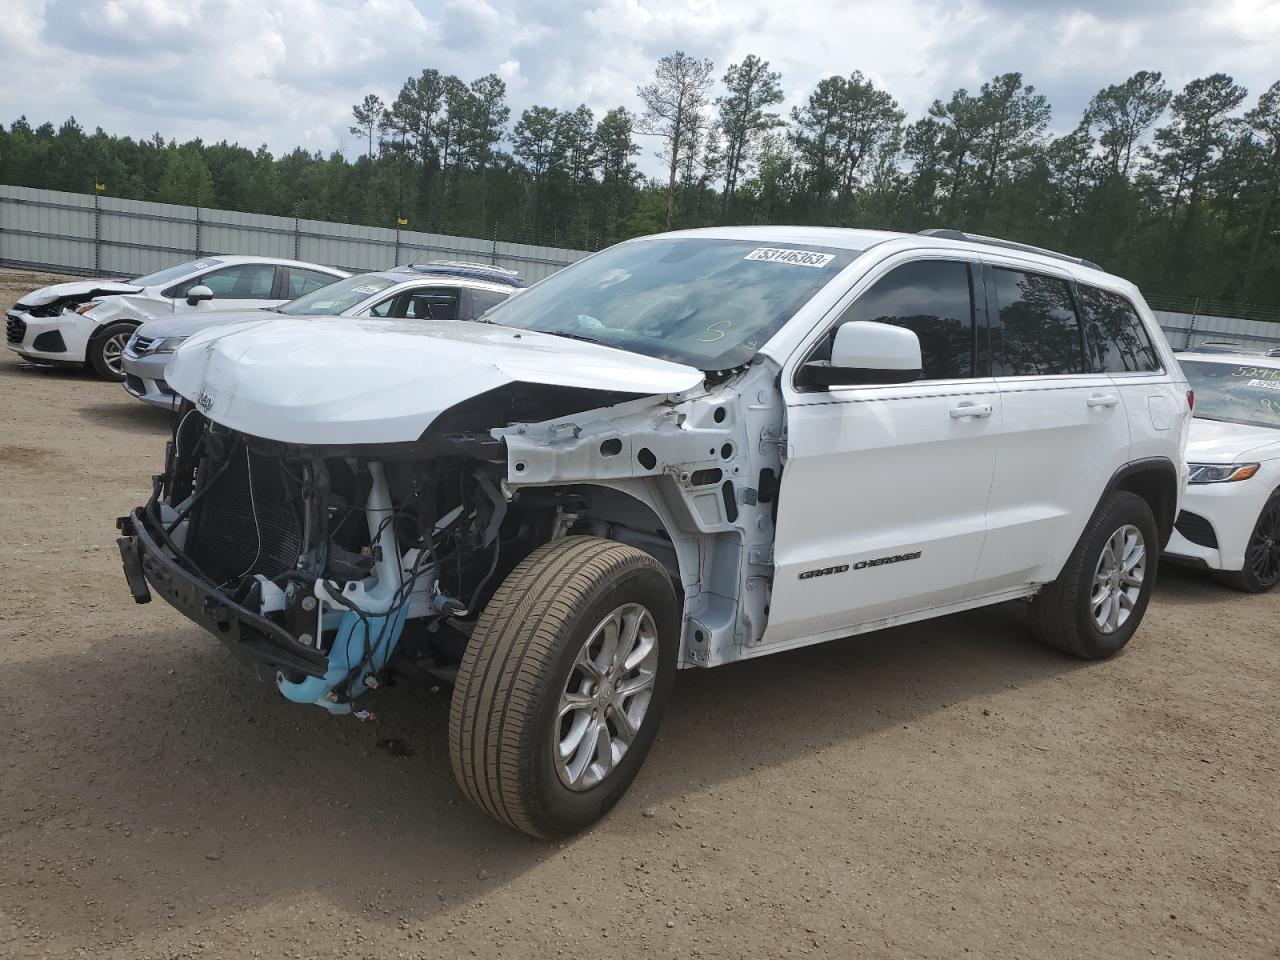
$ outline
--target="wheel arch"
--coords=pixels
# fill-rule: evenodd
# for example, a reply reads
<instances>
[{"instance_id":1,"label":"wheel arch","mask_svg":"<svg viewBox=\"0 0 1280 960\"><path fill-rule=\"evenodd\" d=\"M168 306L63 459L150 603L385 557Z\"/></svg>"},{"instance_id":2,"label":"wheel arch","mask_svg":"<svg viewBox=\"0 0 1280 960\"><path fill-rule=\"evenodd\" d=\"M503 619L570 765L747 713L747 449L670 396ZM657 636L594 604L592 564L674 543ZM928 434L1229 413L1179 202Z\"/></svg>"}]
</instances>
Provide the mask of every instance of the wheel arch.
<instances>
[{"instance_id":1,"label":"wheel arch","mask_svg":"<svg viewBox=\"0 0 1280 960\"><path fill-rule=\"evenodd\" d=\"M142 321L134 317L126 315L122 315L105 320L97 325L86 342L86 353L102 339L109 328L124 323L134 329L142 325Z\"/></svg>"},{"instance_id":2,"label":"wheel arch","mask_svg":"<svg viewBox=\"0 0 1280 960\"><path fill-rule=\"evenodd\" d=\"M679 521L666 507L664 500L650 496L647 484L623 481L570 484L557 489L586 499L589 506L580 516L593 536L631 545L650 554L661 563L671 577L676 588L683 593L685 573L697 569L696 545L681 535Z\"/></svg>"},{"instance_id":3,"label":"wheel arch","mask_svg":"<svg viewBox=\"0 0 1280 960\"><path fill-rule=\"evenodd\" d=\"M744 626L738 604L744 559L741 534L730 524L721 524L719 528L701 529L697 518L667 478L645 477L537 488L571 492L589 499L590 507L580 515L581 532L635 547L652 555L667 571L676 590L682 613L680 663L687 666L705 666L717 661L716 650L738 644L741 630L763 629L764 613L747 614ZM768 602L761 596L758 606Z\"/></svg>"},{"instance_id":4,"label":"wheel arch","mask_svg":"<svg viewBox=\"0 0 1280 960\"><path fill-rule=\"evenodd\" d=\"M1156 523L1162 550L1166 547L1172 534L1177 511L1179 483L1177 469L1171 460L1162 457L1139 459L1123 466L1112 477L1098 503L1104 502L1111 493L1122 490L1133 493L1146 501L1151 508Z\"/></svg>"}]
</instances>

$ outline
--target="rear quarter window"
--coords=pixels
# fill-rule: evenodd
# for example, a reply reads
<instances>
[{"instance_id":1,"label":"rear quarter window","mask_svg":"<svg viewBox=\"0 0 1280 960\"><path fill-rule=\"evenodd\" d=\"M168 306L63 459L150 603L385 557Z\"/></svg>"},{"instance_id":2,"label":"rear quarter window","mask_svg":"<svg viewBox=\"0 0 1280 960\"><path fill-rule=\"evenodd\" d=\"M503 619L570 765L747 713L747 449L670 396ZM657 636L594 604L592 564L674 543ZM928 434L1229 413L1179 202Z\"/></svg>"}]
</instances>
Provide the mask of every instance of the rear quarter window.
<instances>
[{"instance_id":1,"label":"rear quarter window","mask_svg":"<svg viewBox=\"0 0 1280 960\"><path fill-rule=\"evenodd\" d=\"M1094 371L1113 373L1134 372L1158 372L1161 368L1161 363L1148 334L1133 304L1122 295L1086 285L1077 285L1085 326L1087 350Z\"/></svg>"},{"instance_id":2,"label":"rear quarter window","mask_svg":"<svg viewBox=\"0 0 1280 960\"><path fill-rule=\"evenodd\" d=\"M472 318L481 316L489 310L506 300L511 294L507 292L499 292L485 289L473 288L471 292L471 308Z\"/></svg>"}]
</instances>

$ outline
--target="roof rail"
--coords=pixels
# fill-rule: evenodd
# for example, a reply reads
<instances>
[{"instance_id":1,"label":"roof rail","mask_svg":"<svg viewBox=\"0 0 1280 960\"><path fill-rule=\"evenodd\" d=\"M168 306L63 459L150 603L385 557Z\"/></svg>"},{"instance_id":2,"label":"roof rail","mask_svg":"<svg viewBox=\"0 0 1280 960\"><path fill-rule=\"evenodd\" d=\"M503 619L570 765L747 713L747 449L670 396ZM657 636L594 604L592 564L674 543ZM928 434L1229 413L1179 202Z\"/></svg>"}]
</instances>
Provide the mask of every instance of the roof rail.
<instances>
[{"instance_id":1,"label":"roof rail","mask_svg":"<svg viewBox=\"0 0 1280 960\"><path fill-rule=\"evenodd\" d=\"M448 275L469 277L495 283L519 287L524 286L517 271L511 270L480 262L470 262L437 260L424 263L414 263L393 268L398 271L430 275Z\"/></svg>"},{"instance_id":2,"label":"roof rail","mask_svg":"<svg viewBox=\"0 0 1280 960\"><path fill-rule=\"evenodd\" d=\"M451 260L429 260L422 264L412 264L416 266L463 267L481 269L491 272L504 273L514 277L520 276L517 271L482 262Z\"/></svg>"},{"instance_id":3,"label":"roof rail","mask_svg":"<svg viewBox=\"0 0 1280 960\"><path fill-rule=\"evenodd\" d=\"M919 235L988 245L1002 248L1027 252L1062 260L1102 271L1102 267L1093 261L1028 244L968 233L956 229L944 228L930 228L919 231Z\"/></svg>"}]
</instances>

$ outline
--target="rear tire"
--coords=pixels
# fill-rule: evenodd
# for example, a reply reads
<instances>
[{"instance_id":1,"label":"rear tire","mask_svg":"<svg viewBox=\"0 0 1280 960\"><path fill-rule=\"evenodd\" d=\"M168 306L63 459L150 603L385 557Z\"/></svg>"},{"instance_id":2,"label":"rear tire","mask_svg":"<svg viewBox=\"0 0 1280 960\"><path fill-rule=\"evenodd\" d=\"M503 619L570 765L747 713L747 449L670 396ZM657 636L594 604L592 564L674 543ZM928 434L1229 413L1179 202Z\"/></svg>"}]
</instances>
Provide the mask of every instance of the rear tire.
<instances>
[{"instance_id":1,"label":"rear tire","mask_svg":"<svg viewBox=\"0 0 1280 960\"><path fill-rule=\"evenodd\" d=\"M1083 659L1101 659L1112 655L1125 645L1140 624L1151 596L1160 552L1158 534L1152 510L1144 499L1125 490L1111 493L1095 513L1057 579L1043 588L1031 601L1032 628L1040 640L1050 646Z\"/></svg>"},{"instance_id":2,"label":"rear tire","mask_svg":"<svg viewBox=\"0 0 1280 960\"><path fill-rule=\"evenodd\" d=\"M1280 493L1272 495L1260 512L1246 549L1244 569L1237 571L1225 571L1218 574L1220 581L1240 591L1251 593L1263 593L1272 590L1280 580Z\"/></svg>"},{"instance_id":3,"label":"rear tire","mask_svg":"<svg viewBox=\"0 0 1280 960\"><path fill-rule=\"evenodd\" d=\"M653 557L637 549L604 539L572 537L540 546L511 572L484 610L463 655L451 702L449 737L453 774L467 798L492 816L518 830L542 838L563 837L580 831L607 813L629 787L654 740L670 691L676 665L680 618L675 592L667 572Z\"/></svg>"},{"instance_id":4,"label":"rear tire","mask_svg":"<svg viewBox=\"0 0 1280 960\"><path fill-rule=\"evenodd\" d=\"M102 379L114 382L121 382L125 379L122 364L122 357L124 346L137 326L127 322L114 322L97 332L89 342L87 360L89 367Z\"/></svg>"}]
</instances>

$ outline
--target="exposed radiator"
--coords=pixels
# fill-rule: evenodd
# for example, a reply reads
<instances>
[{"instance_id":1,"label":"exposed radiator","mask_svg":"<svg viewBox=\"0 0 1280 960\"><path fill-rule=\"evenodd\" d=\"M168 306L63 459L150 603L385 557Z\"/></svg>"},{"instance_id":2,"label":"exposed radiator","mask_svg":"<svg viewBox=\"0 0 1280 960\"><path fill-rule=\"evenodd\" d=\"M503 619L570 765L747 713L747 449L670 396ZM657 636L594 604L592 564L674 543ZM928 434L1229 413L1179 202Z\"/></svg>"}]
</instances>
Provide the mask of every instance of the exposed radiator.
<instances>
[{"instance_id":1,"label":"exposed radiator","mask_svg":"<svg viewBox=\"0 0 1280 960\"><path fill-rule=\"evenodd\" d=\"M294 568L303 545L296 484L283 469L278 459L253 453L243 444L238 444L231 456L230 464L213 481L193 510L186 546L187 552L204 573L218 583L233 587L242 577L260 573L270 578ZM220 467L211 464L209 470L211 478Z\"/></svg>"}]
</instances>

